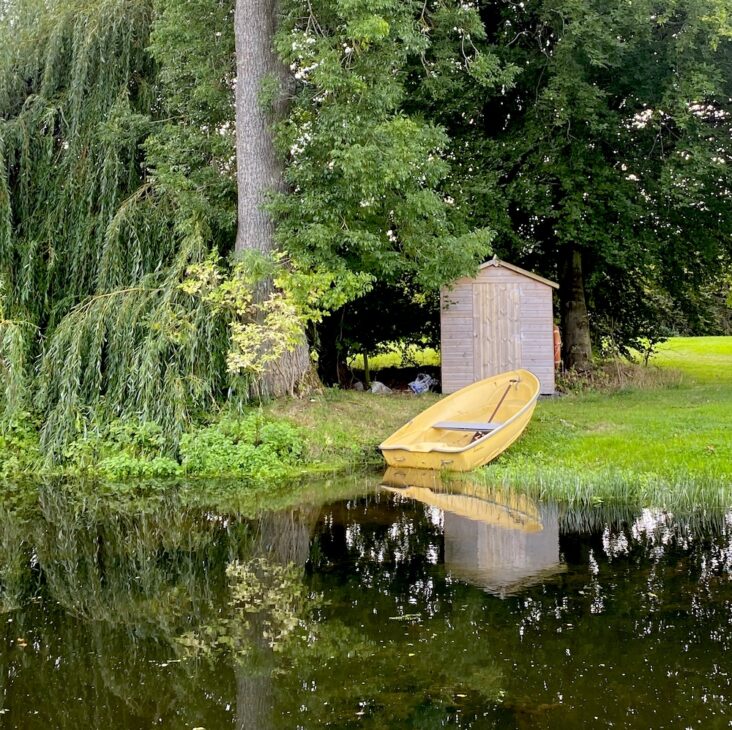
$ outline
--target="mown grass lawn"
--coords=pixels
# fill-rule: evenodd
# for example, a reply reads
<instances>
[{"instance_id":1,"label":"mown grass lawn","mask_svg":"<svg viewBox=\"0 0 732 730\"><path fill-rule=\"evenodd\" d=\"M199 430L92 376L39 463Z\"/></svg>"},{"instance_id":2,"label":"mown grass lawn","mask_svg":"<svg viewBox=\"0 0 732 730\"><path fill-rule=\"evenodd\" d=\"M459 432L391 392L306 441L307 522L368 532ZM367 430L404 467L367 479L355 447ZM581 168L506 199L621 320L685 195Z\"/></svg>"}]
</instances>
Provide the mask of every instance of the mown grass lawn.
<instances>
[{"instance_id":1,"label":"mown grass lawn","mask_svg":"<svg viewBox=\"0 0 732 730\"><path fill-rule=\"evenodd\" d=\"M732 337L673 338L662 346L647 370L616 391L587 391L540 400L528 430L501 458L471 476L475 479L516 489L539 498L551 498L574 503L617 502L686 509L732 507ZM414 396L406 395L383 396L335 390L308 398L276 401L265 408L273 417L290 419L306 431L311 457L329 468L381 463L376 447L386 436L437 399L435 395Z\"/></svg>"},{"instance_id":2,"label":"mown grass lawn","mask_svg":"<svg viewBox=\"0 0 732 730\"><path fill-rule=\"evenodd\" d=\"M649 367L661 369L660 376L672 369L681 373L672 385L644 388L629 386L612 393L592 392L568 395L539 402L533 421L521 439L497 461L483 469L483 479L519 487L537 496L574 501L622 501L683 508L732 506L732 337L674 338L663 345Z\"/></svg>"}]
</instances>

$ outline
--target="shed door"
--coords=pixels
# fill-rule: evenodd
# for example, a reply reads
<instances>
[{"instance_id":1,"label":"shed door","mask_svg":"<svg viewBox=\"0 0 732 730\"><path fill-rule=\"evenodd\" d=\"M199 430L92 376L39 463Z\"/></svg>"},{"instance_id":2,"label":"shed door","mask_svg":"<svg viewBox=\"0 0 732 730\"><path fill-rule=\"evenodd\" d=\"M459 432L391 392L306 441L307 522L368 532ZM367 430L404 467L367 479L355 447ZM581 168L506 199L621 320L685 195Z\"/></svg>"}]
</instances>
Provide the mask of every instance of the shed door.
<instances>
[{"instance_id":1,"label":"shed door","mask_svg":"<svg viewBox=\"0 0 732 730\"><path fill-rule=\"evenodd\" d=\"M521 367L522 357L520 311L520 285L516 283L492 283L488 284L476 283L473 288L474 306L474 374L476 380Z\"/></svg>"}]
</instances>

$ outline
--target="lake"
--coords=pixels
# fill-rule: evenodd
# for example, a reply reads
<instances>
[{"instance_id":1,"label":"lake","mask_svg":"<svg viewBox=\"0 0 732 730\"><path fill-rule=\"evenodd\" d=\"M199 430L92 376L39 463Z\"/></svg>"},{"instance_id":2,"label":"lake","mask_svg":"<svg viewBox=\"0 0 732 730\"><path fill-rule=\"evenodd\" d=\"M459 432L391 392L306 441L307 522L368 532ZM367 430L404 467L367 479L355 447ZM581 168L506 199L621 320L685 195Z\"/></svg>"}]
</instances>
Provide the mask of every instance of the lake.
<instances>
[{"instance_id":1,"label":"lake","mask_svg":"<svg viewBox=\"0 0 732 730\"><path fill-rule=\"evenodd\" d=\"M231 486L208 499L206 484L175 487L141 486L99 494L88 486L60 482L7 490L0 511L0 624L2 628L0 728L253 728L649 728L732 728L732 512L676 515L657 510L601 507L576 511L470 485L412 484L359 475L303 487L302 497L273 512L238 503Z\"/></svg>"}]
</instances>

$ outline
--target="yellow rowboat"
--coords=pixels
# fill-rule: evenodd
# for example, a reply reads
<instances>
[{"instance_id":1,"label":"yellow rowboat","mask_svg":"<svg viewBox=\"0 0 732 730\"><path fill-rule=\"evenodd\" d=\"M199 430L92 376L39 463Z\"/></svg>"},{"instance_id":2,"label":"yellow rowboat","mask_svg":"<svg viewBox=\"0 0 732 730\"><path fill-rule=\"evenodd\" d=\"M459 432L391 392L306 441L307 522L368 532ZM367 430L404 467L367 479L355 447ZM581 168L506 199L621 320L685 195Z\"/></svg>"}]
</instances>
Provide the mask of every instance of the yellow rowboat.
<instances>
[{"instance_id":1,"label":"yellow rowboat","mask_svg":"<svg viewBox=\"0 0 732 730\"><path fill-rule=\"evenodd\" d=\"M520 436L532 416L541 386L535 375L527 370L519 369L479 381L448 396L424 411L399 429L379 446L388 465L409 468L460 471L468 471L489 462L505 450Z\"/></svg>"}]
</instances>

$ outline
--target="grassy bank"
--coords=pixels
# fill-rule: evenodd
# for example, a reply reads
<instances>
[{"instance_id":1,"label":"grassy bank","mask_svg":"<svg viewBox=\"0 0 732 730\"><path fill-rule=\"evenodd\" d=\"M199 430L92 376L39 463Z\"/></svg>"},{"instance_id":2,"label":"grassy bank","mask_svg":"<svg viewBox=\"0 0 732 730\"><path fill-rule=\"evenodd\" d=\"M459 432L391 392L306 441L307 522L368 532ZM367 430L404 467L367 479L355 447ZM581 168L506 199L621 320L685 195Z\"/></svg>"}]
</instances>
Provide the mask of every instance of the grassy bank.
<instances>
[{"instance_id":1,"label":"grassy bank","mask_svg":"<svg viewBox=\"0 0 732 730\"><path fill-rule=\"evenodd\" d=\"M609 503L662 506L687 510L700 507L727 508L732 502L732 338L675 338L662 345L648 368L618 364L607 366L590 384L574 382L570 393L541 400L527 432L501 458L472 475L474 479L537 496L576 504ZM376 396L348 391L331 391L305 401L280 401L265 408L269 414L305 426L313 457L326 463L380 463L375 446L394 429L434 401L436 396Z\"/></svg>"},{"instance_id":2,"label":"grassy bank","mask_svg":"<svg viewBox=\"0 0 732 730\"><path fill-rule=\"evenodd\" d=\"M661 347L648 368L612 365L595 378L593 385L575 382L571 393L540 401L527 433L498 460L472 475L473 479L518 490L539 498L552 498L574 503L609 502L673 507L730 506L732 496L732 338L674 338ZM177 454L165 454L155 424L117 423L98 433L90 433L71 445L61 464L50 466L43 462L32 422L3 434L0 445L0 472L11 479L24 475L84 475L119 482L149 478L224 477L270 485L306 475L383 466L376 445L403 423L437 400L436 394L380 396L362 392L331 389L305 398L282 399L238 414L220 414L207 423L192 427L184 436Z\"/></svg>"},{"instance_id":3,"label":"grassy bank","mask_svg":"<svg viewBox=\"0 0 732 730\"><path fill-rule=\"evenodd\" d=\"M675 338L664 344L651 362L650 371L642 376L644 388L634 385L635 378L627 376L625 386L611 392L582 392L540 402L533 420L523 437L501 458L481 471L481 480L513 487L539 498L552 498L573 503L618 502L688 509L705 506L726 508L732 505L732 338Z\"/></svg>"},{"instance_id":4,"label":"grassy bank","mask_svg":"<svg viewBox=\"0 0 732 730\"><path fill-rule=\"evenodd\" d=\"M207 479L225 478L267 487L307 476L378 467L382 462L377 446L381 439L439 397L431 393L419 397L396 393L387 397L362 392L327 389L322 392L302 398L283 399L233 412L223 411L189 427L183 434L176 449L171 451L156 423L133 420L121 420L90 429L67 447L57 460L52 462L45 458L40 447L38 426L30 416L5 428L0 434L0 479L11 480L27 478L74 477L97 479L118 484L135 480L192 478Z\"/></svg>"}]
</instances>

